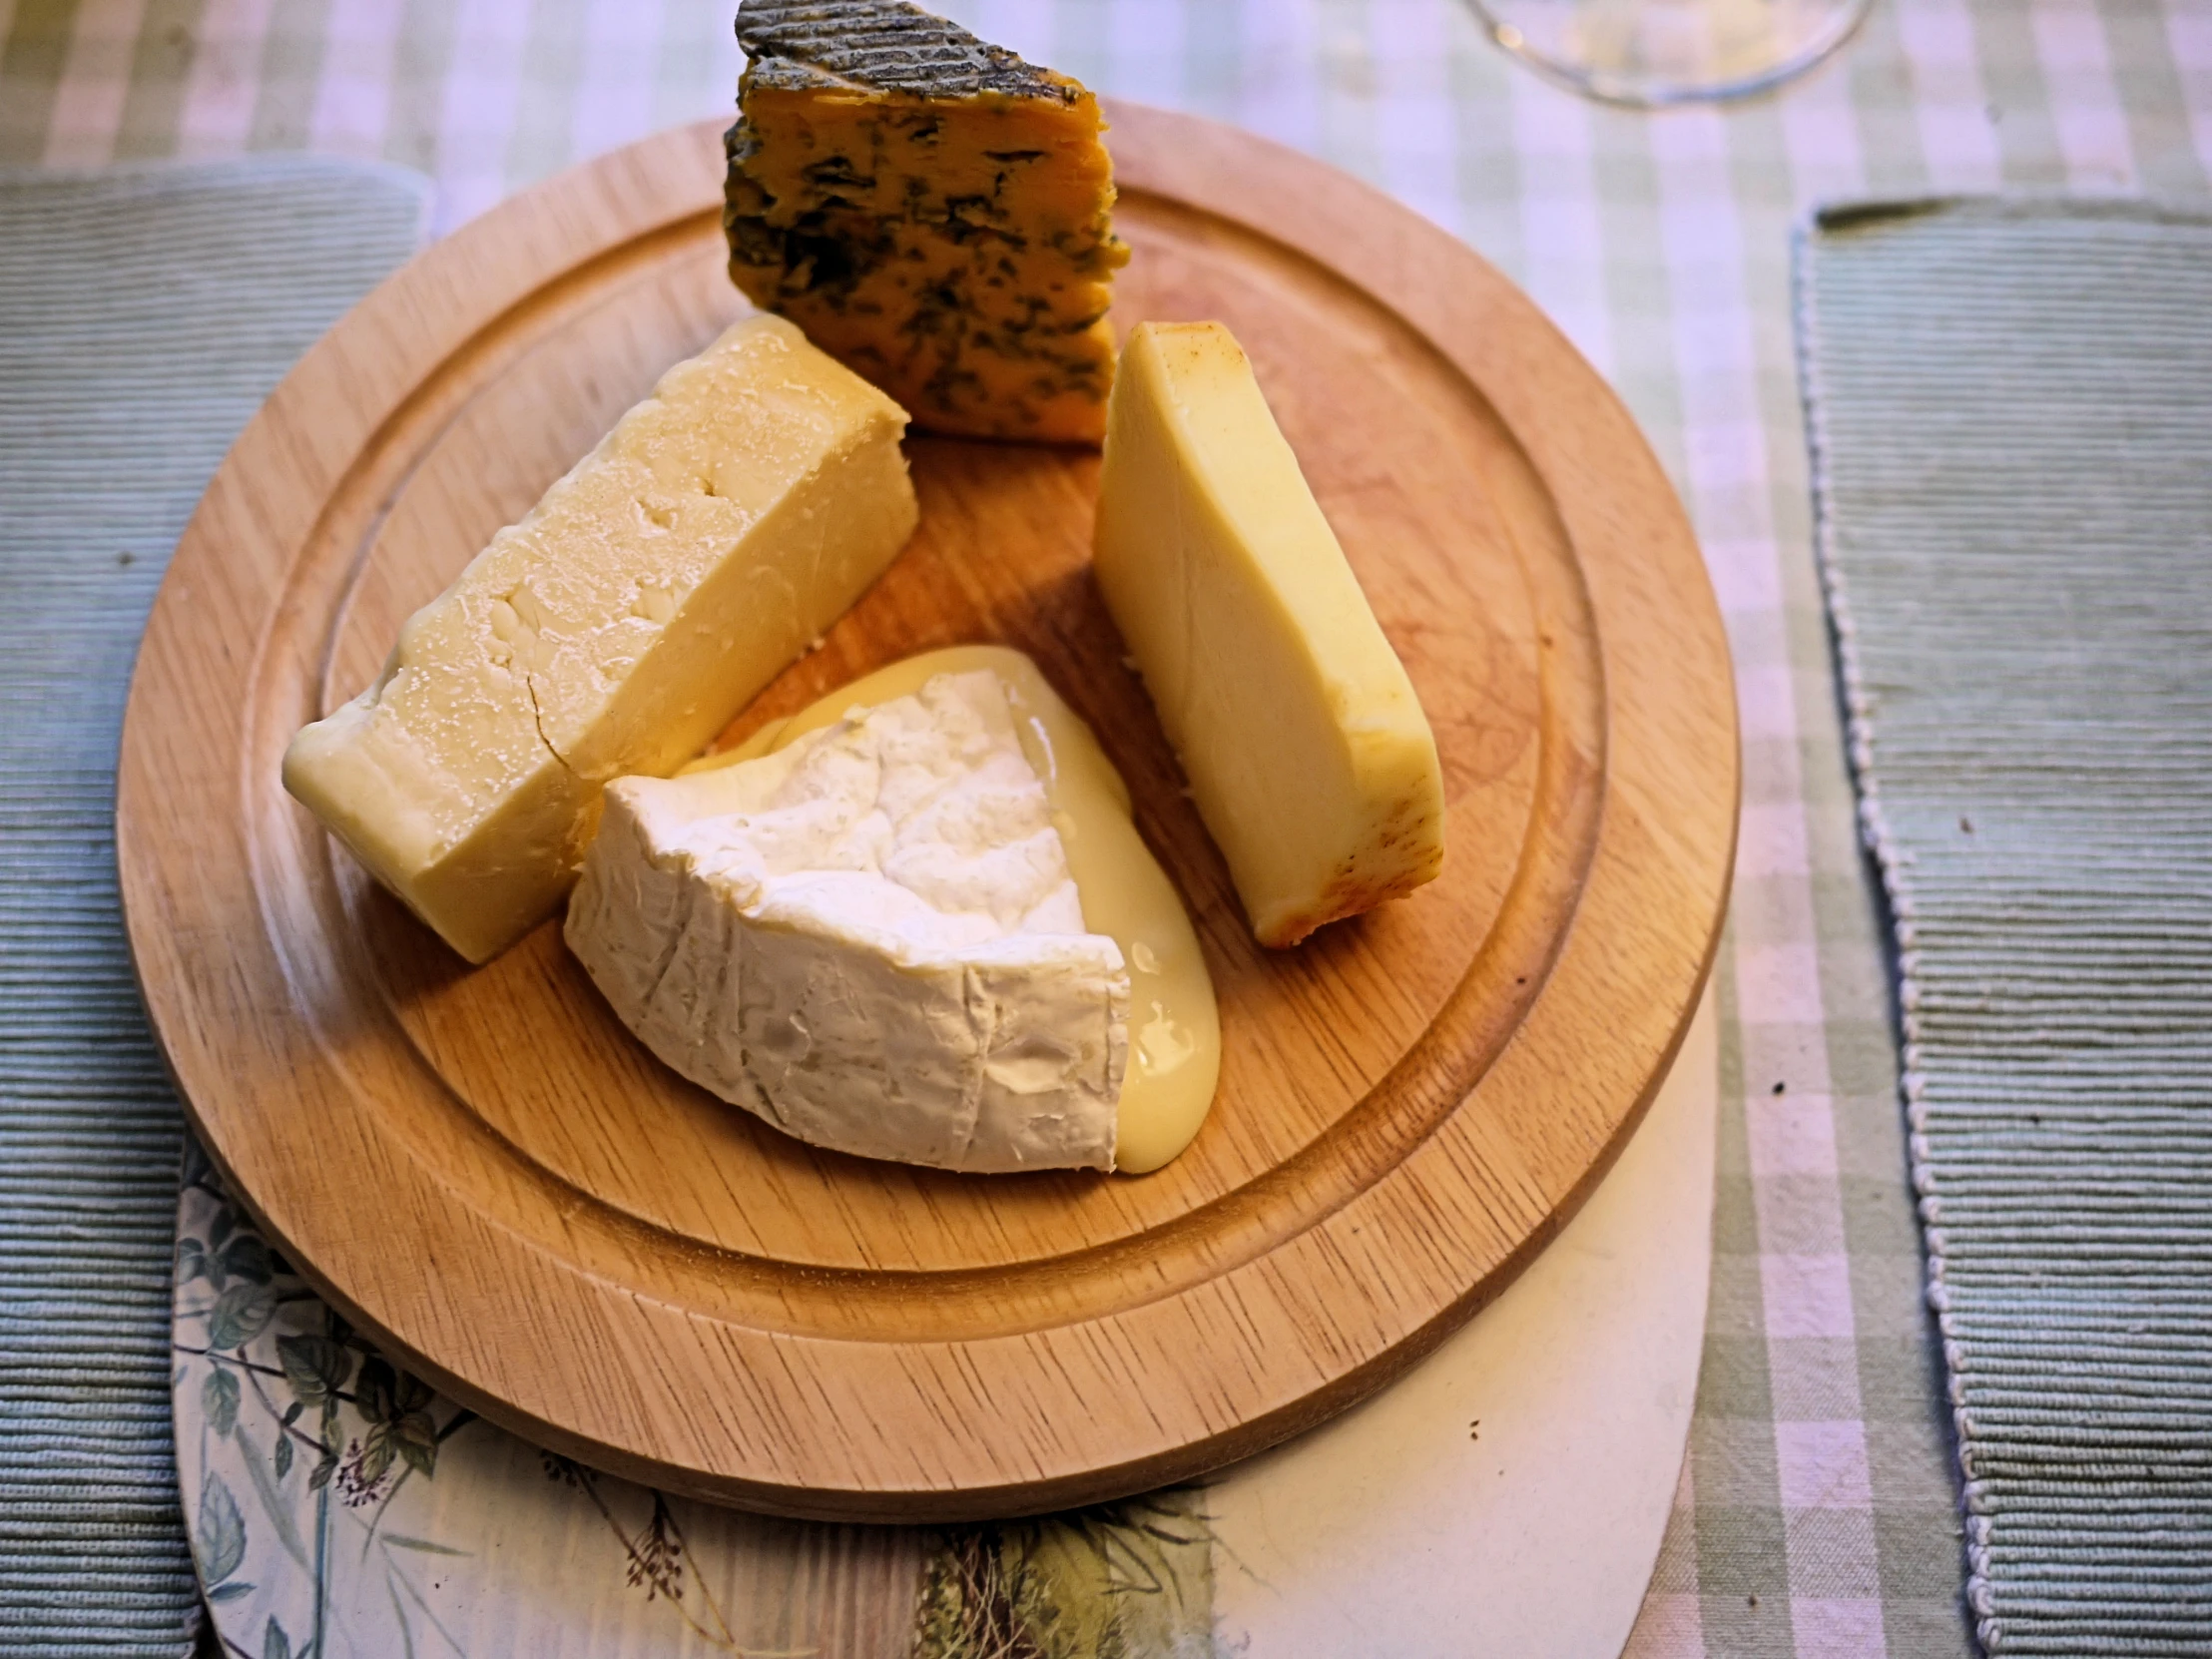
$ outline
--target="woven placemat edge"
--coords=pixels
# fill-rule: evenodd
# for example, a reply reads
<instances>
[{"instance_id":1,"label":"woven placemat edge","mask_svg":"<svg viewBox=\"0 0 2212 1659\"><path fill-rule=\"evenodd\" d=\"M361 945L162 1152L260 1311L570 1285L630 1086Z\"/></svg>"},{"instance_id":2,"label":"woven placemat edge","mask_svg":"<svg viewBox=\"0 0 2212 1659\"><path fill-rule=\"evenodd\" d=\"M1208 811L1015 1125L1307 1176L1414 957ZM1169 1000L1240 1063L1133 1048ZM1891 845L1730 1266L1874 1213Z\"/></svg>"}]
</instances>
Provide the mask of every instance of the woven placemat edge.
<instances>
[{"instance_id":1,"label":"woven placemat edge","mask_svg":"<svg viewBox=\"0 0 2212 1659\"><path fill-rule=\"evenodd\" d=\"M1862 841L1874 860L1894 946L1896 1013L1901 1035L1901 1086L1907 1117L1910 1174L1926 1255L1926 1298L1937 1326L1959 1485L1967 1571L1965 1592L1977 1640L1986 1652L2001 1642L1989 1577L1992 1519L1985 1486L1973 1474L1961 1377L1966 1358L1953 1323L1945 1281L1946 1253L1928 1126L1921 1044L1912 858L1889 824L1875 770L1878 724L1860 660L1856 626L1837 549L1816 298L1815 245L1823 235L1942 213L1960 213L2002 221L2056 216L2212 226L2212 203L2137 192L2107 194L2008 192L1836 199L1816 203L1799 217L1791 232L1791 300L1800 397L1806 435L1816 569L1829 618Z\"/></svg>"}]
</instances>

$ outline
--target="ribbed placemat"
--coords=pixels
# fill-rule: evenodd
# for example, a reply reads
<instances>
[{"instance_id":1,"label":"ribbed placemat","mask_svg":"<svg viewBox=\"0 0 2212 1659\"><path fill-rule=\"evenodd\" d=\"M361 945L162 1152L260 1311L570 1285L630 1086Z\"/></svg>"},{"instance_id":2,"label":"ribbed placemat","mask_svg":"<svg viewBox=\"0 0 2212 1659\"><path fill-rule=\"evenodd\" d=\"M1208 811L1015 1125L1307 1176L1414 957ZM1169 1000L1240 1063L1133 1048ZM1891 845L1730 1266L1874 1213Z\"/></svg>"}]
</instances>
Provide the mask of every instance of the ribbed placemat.
<instances>
[{"instance_id":1,"label":"ribbed placemat","mask_svg":"<svg viewBox=\"0 0 2212 1659\"><path fill-rule=\"evenodd\" d=\"M1913 1154L1966 1485L1971 1599L1985 1646L2001 1654L2212 1654L2212 213L2138 203L1971 200L1839 208L1818 216L1800 245L1800 325L1823 551L1846 680L1864 827L1888 887L1897 934Z\"/></svg>"},{"instance_id":2,"label":"ribbed placemat","mask_svg":"<svg viewBox=\"0 0 2212 1659\"><path fill-rule=\"evenodd\" d=\"M179 1652L190 1643L196 1592L177 1506L169 1413L170 1273L182 1124L134 987L117 904L112 828L114 766L128 674L152 596L174 542L231 439L300 351L414 248L425 213L427 184L388 167L286 158L73 176L0 173L0 1650L10 1655Z\"/></svg>"}]
</instances>

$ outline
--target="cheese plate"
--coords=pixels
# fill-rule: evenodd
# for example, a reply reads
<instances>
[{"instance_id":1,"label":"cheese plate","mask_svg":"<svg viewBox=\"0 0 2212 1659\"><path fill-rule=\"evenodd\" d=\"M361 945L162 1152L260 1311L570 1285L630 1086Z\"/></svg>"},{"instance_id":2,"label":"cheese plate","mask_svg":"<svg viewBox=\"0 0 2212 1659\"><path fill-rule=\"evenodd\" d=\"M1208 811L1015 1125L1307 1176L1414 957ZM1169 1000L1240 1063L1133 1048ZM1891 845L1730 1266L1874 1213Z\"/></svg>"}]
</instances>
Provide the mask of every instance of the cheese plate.
<instances>
[{"instance_id":1,"label":"cheese plate","mask_svg":"<svg viewBox=\"0 0 2212 1659\"><path fill-rule=\"evenodd\" d=\"M723 735L732 744L867 672L924 650L995 642L1027 651L1128 781L1140 831L1188 902L1220 1000L1223 1072L1211 1116L1188 1152L1157 1174L971 1177L850 1158L797 1144L664 1069L613 1017L550 923L472 969L364 875L278 785L284 743L372 679L397 629L655 382L747 308L724 275L718 127L681 128L562 175L458 232L396 275L307 355L240 438L187 531L154 609L133 686L118 779L119 859L130 937L151 1016L193 1121L233 1190L319 1293L440 1390L543 1445L661 1488L797 1516L916 1521L1043 1511L1188 1478L1285 1438L1382 1385L1501 1290L1593 1188L1648 1102L1687 1027L1711 962L1733 860L1739 783L1733 687L1718 611L1682 510L1626 411L1529 301L1463 245L1356 181L1250 136L1190 118L1119 104L1109 111L1130 264L1117 282L1115 321L1222 319L1236 332L1436 733L1449 815L1444 873L1417 893L1278 952L1256 944L1087 569L1099 458L1086 450L909 436L922 528L880 581Z\"/></svg>"}]
</instances>

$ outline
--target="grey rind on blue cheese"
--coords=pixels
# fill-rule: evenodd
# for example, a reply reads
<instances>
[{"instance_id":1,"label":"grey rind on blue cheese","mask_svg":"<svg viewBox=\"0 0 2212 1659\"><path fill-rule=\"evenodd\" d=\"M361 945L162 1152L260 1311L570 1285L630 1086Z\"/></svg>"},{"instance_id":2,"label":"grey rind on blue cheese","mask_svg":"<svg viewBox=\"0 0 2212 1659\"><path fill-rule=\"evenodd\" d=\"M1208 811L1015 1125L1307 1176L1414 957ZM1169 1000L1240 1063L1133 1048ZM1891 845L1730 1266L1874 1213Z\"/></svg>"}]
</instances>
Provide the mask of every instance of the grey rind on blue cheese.
<instances>
[{"instance_id":1,"label":"grey rind on blue cheese","mask_svg":"<svg viewBox=\"0 0 2212 1659\"><path fill-rule=\"evenodd\" d=\"M842 82L925 97L966 97L986 93L1069 102L1078 94L1069 84L944 19L897 0L813 0L809 3L745 0L737 17L738 40L752 62L749 73L762 85L795 89Z\"/></svg>"}]
</instances>

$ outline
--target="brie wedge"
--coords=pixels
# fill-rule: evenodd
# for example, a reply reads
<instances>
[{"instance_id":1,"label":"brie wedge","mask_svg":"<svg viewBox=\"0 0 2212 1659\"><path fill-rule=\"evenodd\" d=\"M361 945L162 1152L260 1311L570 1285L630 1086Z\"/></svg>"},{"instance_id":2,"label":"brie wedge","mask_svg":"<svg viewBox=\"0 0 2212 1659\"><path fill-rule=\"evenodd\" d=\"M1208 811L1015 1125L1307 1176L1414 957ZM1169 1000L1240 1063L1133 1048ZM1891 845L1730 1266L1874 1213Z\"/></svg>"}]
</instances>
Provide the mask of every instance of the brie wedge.
<instances>
[{"instance_id":1,"label":"brie wedge","mask_svg":"<svg viewBox=\"0 0 2212 1659\"><path fill-rule=\"evenodd\" d=\"M446 592L409 619L381 676L359 697L298 733L284 756L283 782L378 878L470 961L486 961L550 912L573 881L610 778L674 772L862 593L903 545L918 515L898 443L906 418L894 402L816 348L786 319L754 315L735 324L703 354L676 366L521 522L498 533Z\"/></svg>"},{"instance_id":2,"label":"brie wedge","mask_svg":"<svg viewBox=\"0 0 2212 1659\"><path fill-rule=\"evenodd\" d=\"M1066 705L1028 656L1006 647L972 645L934 651L887 666L830 695L791 719L765 726L739 747L694 762L686 774L737 765L784 748L842 719L853 709L912 695L939 674L992 673L1003 689L1022 750L1045 793L1089 930L1114 939L1132 976L1129 1055L1116 1123L1115 1168L1127 1175L1159 1170L1186 1149L1201 1128L1213 1101L1222 1062L1220 1021L1213 986L1194 925L1175 885L1136 830L1128 788L1086 724Z\"/></svg>"},{"instance_id":3,"label":"brie wedge","mask_svg":"<svg viewBox=\"0 0 2212 1659\"><path fill-rule=\"evenodd\" d=\"M1025 657L999 648L958 648L885 669L674 780L618 780L569 911L568 941L623 1021L677 1072L802 1139L856 1154L975 1172L1087 1166L1138 1173L1164 1165L1191 1141L1210 1103L1219 1066L1218 1017L1197 940L1172 885L1137 837L1118 775Z\"/></svg>"},{"instance_id":4,"label":"brie wedge","mask_svg":"<svg viewBox=\"0 0 2212 1659\"><path fill-rule=\"evenodd\" d=\"M1224 854L1257 939L1270 946L1292 946L1325 923L1368 909L1435 877L1443 859L1444 801L1436 744L1409 679L1378 623L1235 338L1219 323L1140 323L1126 343L1111 399L1095 536L1096 579L1188 776L1201 815Z\"/></svg>"}]
</instances>

